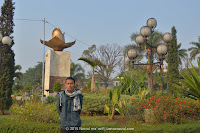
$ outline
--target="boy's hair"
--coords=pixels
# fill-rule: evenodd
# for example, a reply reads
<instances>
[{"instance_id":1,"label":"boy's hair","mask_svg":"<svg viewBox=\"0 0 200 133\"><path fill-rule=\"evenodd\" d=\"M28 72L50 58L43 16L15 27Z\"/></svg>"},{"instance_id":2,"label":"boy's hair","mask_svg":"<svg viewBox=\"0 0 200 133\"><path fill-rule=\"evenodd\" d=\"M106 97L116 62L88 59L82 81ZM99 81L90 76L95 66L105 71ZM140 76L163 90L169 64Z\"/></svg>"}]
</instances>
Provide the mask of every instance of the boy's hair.
<instances>
[{"instance_id":1,"label":"boy's hair","mask_svg":"<svg viewBox=\"0 0 200 133\"><path fill-rule=\"evenodd\" d=\"M67 76L66 81L69 79L74 81L74 85L75 83L75 79L72 77L68 77Z\"/></svg>"}]
</instances>

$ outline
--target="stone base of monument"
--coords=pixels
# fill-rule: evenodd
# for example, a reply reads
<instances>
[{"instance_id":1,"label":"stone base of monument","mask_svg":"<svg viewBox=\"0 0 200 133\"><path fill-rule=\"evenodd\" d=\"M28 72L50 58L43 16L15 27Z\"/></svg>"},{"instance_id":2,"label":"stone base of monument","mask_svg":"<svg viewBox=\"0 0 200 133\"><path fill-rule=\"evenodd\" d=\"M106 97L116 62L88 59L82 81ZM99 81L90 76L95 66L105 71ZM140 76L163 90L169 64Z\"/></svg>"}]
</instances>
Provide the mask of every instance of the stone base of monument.
<instances>
[{"instance_id":1,"label":"stone base of monument","mask_svg":"<svg viewBox=\"0 0 200 133\"><path fill-rule=\"evenodd\" d=\"M66 78L70 76L70 52L66 52L58 51L48 50L46 54L45 68L45 72L44 89L44 95L46 95L46 97L54 95L52 90L53 86L56 82L60 82L61 86L61 89L65 89Z\"/></svg>"}]
</instances>

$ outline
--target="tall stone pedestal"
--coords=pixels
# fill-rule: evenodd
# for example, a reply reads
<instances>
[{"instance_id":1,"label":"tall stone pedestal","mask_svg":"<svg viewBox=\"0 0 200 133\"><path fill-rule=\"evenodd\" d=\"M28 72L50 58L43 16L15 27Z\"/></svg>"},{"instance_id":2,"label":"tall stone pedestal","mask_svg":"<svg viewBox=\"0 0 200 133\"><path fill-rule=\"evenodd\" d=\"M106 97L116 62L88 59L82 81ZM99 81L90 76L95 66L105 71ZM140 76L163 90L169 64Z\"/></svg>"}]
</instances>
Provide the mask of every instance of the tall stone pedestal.
<instances>
[{"instance_id":1,"label":"tall stone pedestal","mask_svg":"<svg viewBox=\"0 0 200 133\"><path fill-rule=\"evenodd\" d=\"M66 78L70 76L70 52L55 51L49 50L48 50L46 54L45 71L44 89L44 95L46 95L46 97L53 95L53 87L54 83L59 82L60 82L62 89L65 89L65 82Z\"/></svg>"}]
</instances>

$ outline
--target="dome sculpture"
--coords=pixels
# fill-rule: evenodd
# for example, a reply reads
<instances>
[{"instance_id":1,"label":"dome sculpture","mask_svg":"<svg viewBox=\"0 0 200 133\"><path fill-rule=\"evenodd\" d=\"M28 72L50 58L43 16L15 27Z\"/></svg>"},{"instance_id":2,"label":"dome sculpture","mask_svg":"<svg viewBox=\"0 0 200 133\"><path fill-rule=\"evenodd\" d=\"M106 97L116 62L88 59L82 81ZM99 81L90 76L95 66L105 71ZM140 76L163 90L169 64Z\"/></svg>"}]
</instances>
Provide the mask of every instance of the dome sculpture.
<instances>
[{"instance_id":1,"label":"dome sculpture","mask_svg":"<svg viewBox=\"0 0 200 133\"><path fill-rule=\"evenodd\" d=\"M48 41L45 41L45 45L51 48L55 51L63 51L63 49L70 47L75 44L76 41L71 42L67 43L65 43L65 40L64 35L59 28L57 28L59 29L55 28L52 33L52 39ZM43 40L40 39L40 41L43 45Z\"/></svg>"}]
</instances>

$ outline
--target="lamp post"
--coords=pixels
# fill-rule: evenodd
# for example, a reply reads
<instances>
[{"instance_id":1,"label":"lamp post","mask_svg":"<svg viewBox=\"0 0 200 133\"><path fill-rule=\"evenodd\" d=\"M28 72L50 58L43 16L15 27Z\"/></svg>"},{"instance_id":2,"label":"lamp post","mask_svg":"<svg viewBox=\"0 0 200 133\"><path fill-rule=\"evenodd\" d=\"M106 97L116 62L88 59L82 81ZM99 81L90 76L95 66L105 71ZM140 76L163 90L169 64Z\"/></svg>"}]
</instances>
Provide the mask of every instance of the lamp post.
<instances>
[{"instance_id":1,"label":"lamp post","mask_svg":"<svg viewBox=\"0 0 200 133\"><path fill-rule=\"evenodd\" d=\"M163 64L163 61L168 50L168 44L172 39L172 35L168 32L163 35L163 39L165 43L162 43L157 46L154 46L152 42L152 33L153 33L156 26L157 26L157 22L156 19L152 18L151 18L147 20L147 26L143 26L140 30L140 35L136 36L135 42L139 45L140 51L138 52L141 52L141 45L144 44L145 48L144 50L147 52L148 52L149 57L148 59L148 63L146 64L132 64L135 65L139 65L140 67L148 69L149 73L150 85L151 95L152 97L154 89L153 86L153 72L159 64ZM153 58L154 50L152 49L156 49L157 53L160 57L161 58L160 62L153 63ZM127 54L134 54L136 53L136 55L134 55L135 58L134 59L137 57L137 52L136 52L131 52ZM150 43L146 42L149 40L147 39L150 39ZM134 56L132 55L127 56L129 57L133 57ZM133 58L128 58L131 60L133 60ZM128 53L130 51L129 49Z\"/></svg>"},{"instance_id":2,"label":"lamp post","mask_svg":"<svg viewBox=\"0 0 200 133\"><path fill-rule=\"evenodd\" d=\"M163 66L161 69L161 66L158 70L157 68L157 74L158 72L161 78L161 90L163 95L164 87L164 80L163 82L164 73L168 72L167 71L166 67L164 70Z\"/></svg>"},{"instance_id":3,"label":"lamp post","mask_svg":"<svg viewBox=\"0 0 200 133\"><path fill-rule=\"evenodd\" d=\"M0 71L1 69L1 64L2 60L1 62L2 58L2 51L3 45L11 45L12 41L10 37L6 36L4 38L0 32Z\"/></svg>"},{"instance_id":4,"label":"lamp post","mask_svg":"<svg viewBox=\"0 0 200 133\"><path fill-rule=\"evenodd\" d=\"M137 51L134 49L129 49L127 54L129 59L132 61L133 73L134 71L134 63L135 59L137 56Z\"/></svg>"}]
</instances>

